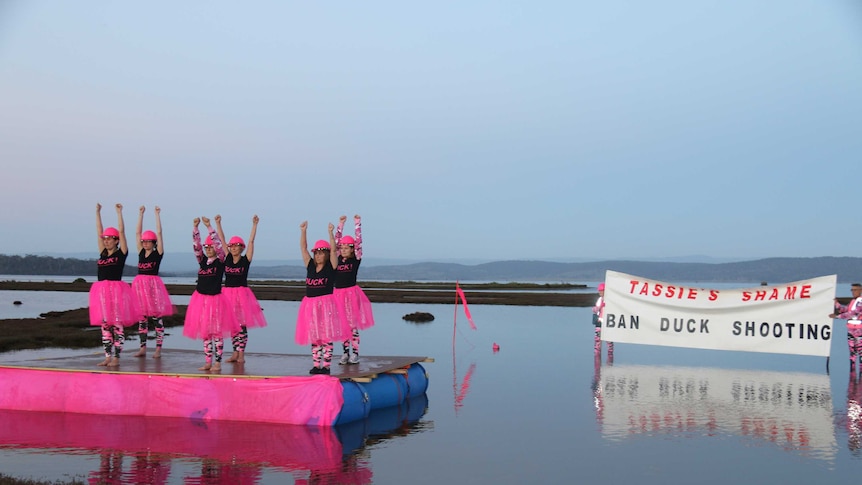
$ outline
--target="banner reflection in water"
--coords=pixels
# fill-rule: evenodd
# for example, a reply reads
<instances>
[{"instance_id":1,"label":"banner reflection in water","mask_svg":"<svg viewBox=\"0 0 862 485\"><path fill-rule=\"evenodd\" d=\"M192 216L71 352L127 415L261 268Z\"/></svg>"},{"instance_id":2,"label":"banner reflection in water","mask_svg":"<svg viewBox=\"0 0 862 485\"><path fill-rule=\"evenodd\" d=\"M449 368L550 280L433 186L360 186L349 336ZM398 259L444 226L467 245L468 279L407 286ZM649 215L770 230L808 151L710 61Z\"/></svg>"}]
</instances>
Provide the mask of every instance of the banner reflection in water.
<instances>
[{"instance_id":1,"label":"banner reflection in water","mask_svg":"<svg viewBox=\"0 0 862 485\"><path fill-rule=\"evenodd\" d=\"M704 436L731 434L757 439L808 456L829 460L835 457L836 448L830 383L827 375L727 369L620 365L597 368L595 378L601 386L594 386L597 416L603 434L607 439L618 440L641 434L666 434Z\"/></svg>"}]
</instances>

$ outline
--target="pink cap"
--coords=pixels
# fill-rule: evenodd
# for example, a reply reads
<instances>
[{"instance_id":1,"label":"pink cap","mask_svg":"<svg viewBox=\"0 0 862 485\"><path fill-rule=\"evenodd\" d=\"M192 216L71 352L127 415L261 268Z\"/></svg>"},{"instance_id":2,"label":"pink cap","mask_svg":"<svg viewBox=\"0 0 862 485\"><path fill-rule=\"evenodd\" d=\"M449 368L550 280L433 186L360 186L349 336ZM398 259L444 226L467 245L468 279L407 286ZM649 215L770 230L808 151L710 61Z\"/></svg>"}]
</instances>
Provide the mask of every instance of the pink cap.
<instances>
[{"instance_id":1,"label":"pink cap","mask_svg":"<svg viewBox=\"0 0 862 485\"><path fill-rule=\"evenodd\" d=\"M102 236L103 237L108 237L119 238L119 230L113 227L108 227L103 231Z\"/></svg>"},{"instance_id":2,"label":"pink cap","mask_svg":"<svg viewBox=\"0 0 862 485\"><path fill-rule=\"evenodd\" d=\"M348 235L349 236L344 236L341 240L341 244L344 245L352 245L356 244L354 238Z\"/></svg>"},{"instance_id":3,"label":"pink cap","mask_svg":"<svg viewBox=\"0 0 862 485\"><path fill-rule=\"evenodd\" d=\"M605 283L600 283L598 286L598 291L602 291L605 290Z\"/></svg>"},{"instance_id":4,"label":"pink cap","mask_svg":"<svg viewBox=\"0 0 862 485\"><path fill-rule=\"evenodd\" d=\"M315 251L324 250L331 250L330 245L328 241L324 240L321 239L316 242L313 247L312 251L317 252Z\"/></svg>"},{"instance_id":5,"label":"pink cap","mask_svg":"<svg viewBox=\"0 0 862 485\"><path fill-rule=\"evenodd\" d=\"M204 245L208 246L212 246L214 244L213 240L211 236L207 236L205 240Z\"/></svg>"},{"instance_id":6,"label":"pink cap","mask_svg":"<svg viewBox=\"0 0 862 485\"><path fill-rule=\"evenodd\" d=\"M237 236L232 236L228 243L228 246L237 245L239 245L245 247L245 245L244 241L241 237Z\"/></svg>"},{"instance_id":7,"label":"pink cap","mask_svg":"<svg viewBox=\"0 0 862 485\"><path fill-rule=\"evenodd\" d=\"M155 242L157 241L157 237L155 233L155 232L148 230L143 232L141 237L141 241L151 241Z\"/></svg>"}]
</instances>

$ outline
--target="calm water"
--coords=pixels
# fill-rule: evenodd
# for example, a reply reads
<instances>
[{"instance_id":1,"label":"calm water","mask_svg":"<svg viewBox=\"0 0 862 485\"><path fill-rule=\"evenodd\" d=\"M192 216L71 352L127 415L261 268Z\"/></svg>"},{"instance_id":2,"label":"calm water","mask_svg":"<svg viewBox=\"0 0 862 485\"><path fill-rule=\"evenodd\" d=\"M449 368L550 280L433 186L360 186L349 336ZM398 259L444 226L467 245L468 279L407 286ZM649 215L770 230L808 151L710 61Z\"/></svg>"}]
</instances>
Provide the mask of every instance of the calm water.
<instances>
[{"instance_id":1,"label":"calm water","mask_svg":"<svg viewBox=\"0 0 862 485\"><path fill-rule=\"evenodd\" d=\"M425 484L458 483L494 484L555 483L723 484L730 483L840 483L854 481L862 468L862 418L858 405L848 405L848 387L853 393L844 338L833 340L830 374L823 358L696 350L617 344L613 362L595 363L589 308L470 306L478 330L472 331L460 312L453 345L453 305L374 304L377 326L361 334L364 354L428 355L436 361L425 365L431 381L426 397L344 429L206 424L136 418L114 420L25 413L0 413L3 429L21 428L20 437L11 432L0 445L0 471L17 477L56 480L76 478L94 483L330 483ZM256 351L306 354L309 350L291 343L298 302L262 302L270 326L251 332L248 359ZM0 318L37 315L43 311L86 306L86 294L43 292L0 292ZM166 341L166 347L198 350L201 343L184 338L176 327ZM416 311L430 311L437 319L429 324L410 324L400 317ZM2 361L74 351L48 350L0 355ZM152 448L148 452L133 445L149 438ZM62 442L53 437L59 427L67 431ZM129 339L126 349L133 350L138 342ZM100 352L94 335L94 356Z\"/></svg>"}]
</instances>

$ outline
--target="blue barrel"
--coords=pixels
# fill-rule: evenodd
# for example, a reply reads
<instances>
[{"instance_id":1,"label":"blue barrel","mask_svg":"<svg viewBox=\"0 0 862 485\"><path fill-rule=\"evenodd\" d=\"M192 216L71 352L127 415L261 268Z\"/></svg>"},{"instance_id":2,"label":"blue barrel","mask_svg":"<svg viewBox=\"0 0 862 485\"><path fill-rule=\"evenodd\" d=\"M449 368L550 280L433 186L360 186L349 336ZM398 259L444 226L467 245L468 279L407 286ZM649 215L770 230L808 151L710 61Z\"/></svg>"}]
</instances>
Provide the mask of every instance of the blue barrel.
<instances>
[{"instance_id":1,"label":"blue barrel","mask_svg":"<svg viewBox=\"0 0 862 485\"><path fill-rule=\"evenodd\" d=\"M406 377L406 381L408 388L408 397L416 397L425 394L429 384L429 380L425 369L418 363L414 363L409 368Z\"/></svg>"},{"instance_id":2,"label":"blue barrel","mask_svg":"<svg viewBox=\"0 0 862 485\"><path fill-rule=\"evenodd\" d=\"M334 423L336 425L364 419L368 416L371 406L368 392L362 384L347 380L342 380L343 405Z\"/></svg>"},{"instance_id":3,"label":"blue barrel","mask_svg":"<svg viewBox=\"0 0 862 485\"><path fill-rule=\"evenodd\" d=\"M407 385L405 375L401 374L381 374L370 382L363 385L368 395L370 404L372 410L385 408L398 405L406 399L407 395Z\"/></svg>"}]
</instances>

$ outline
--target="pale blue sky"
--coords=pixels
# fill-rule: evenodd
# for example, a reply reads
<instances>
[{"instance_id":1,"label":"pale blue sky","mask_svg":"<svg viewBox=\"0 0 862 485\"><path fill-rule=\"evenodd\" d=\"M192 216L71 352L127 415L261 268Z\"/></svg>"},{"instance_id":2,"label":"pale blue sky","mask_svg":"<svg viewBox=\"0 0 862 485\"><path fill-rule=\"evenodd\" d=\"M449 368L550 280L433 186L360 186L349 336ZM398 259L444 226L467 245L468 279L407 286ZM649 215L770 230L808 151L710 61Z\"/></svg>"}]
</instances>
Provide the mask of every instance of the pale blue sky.
<instances>
[{"instance_id":1,"label":"pale blue sky","mask_svg":"<svg viewBox=\"0 0 862 485\"><path fill-rule=\"evenodd\" d=\"M41 2L3 0L0 4L0 191L1 254L95 252L94 206L101 201L106 225L115 225L114 202L124 203L128 237L132 238L139 205L161 205L168 253L190 252L190 221L197 215L223 214L226 232L247 237L253 213L260 216L256 259L299 259L298 224L308 219L312 244L339 215L362 214L367 258L425 260L710 257L859 256L859 168L862 161L862 3L857 0L592 1L356 2L261 1Z\"/></svg>"}]
</instances>

